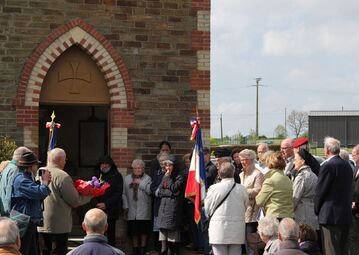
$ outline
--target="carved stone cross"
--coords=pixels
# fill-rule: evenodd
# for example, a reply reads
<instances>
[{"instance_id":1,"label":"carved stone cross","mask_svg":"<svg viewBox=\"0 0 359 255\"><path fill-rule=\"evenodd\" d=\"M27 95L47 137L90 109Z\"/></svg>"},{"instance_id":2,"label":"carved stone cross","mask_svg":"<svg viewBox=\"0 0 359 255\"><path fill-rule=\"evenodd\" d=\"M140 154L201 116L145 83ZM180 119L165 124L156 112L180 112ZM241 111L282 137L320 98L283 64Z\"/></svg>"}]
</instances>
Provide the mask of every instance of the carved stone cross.
<instances>
[{"instance_id":1,"label":"carved stone cross","mask_svg":"<svg viewBox=\"0 0 359 255\"><path fill-rule=\"evenodd\" d=\"M90 83L91 81L91 73L79 73L78 71L80 64L79 62L70 62L71 67L72 69L72 73L70 74L64 74L59 72L58 75L58 81L61 82L67 80L71 80L71 85L69 93L72 94L79 94L80 92L80 90L77 83L76 84L76 80L81 80L85 82Z\"/></svg>"}]
</instances>

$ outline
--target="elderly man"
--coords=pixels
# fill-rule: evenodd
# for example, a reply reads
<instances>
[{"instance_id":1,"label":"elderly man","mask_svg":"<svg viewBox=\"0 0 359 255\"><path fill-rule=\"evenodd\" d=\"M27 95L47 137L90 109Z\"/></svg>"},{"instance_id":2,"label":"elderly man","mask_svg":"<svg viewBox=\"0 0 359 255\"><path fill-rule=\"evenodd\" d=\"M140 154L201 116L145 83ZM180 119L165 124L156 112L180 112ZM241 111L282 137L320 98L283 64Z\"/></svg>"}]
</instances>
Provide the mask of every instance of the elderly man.
<instances>
[{"instance_id":1,"label":"elderly man","mask_svg":"<svg viewBox=\"0 0 359 255\"><path fill-rule=\"evenodd\" d=\"M267 170L264 161L264 154L269 151L269 147L267 143L259 143L257 149L257 155L258 159L255 164L255 167L259 170L264 174L266 174Z\"/></svg>"},{"instance_id":2,"label":"elderly man","mask_svg":"<svg viewBox=\"0 0 359 255\"><path fill-rule=\"evenodd\" d=\"M16 223L8 218L6 217L0 217L0 254L17 255L22 255L19 251L21 244L19 230Z\"/></svg>"},{"instance_id":3,"label":"elderly man","mask_svg":"<svg viewBox=\"0 0 359 255\"><path fill-rule=\"evenodd\" d=\"M71 177L65 172L64 168L66 161L66 154L64 150L59 148L55 148L48 153L48 164L46 168L51 172L52 180L49 186L51 193L44 201L44 223L43 227L39 227L38 230L40 232L43 239L44 246L42 249L43 254L66 254L68 245L68 236L72 228L72 209L89 202L92 197L82 196L76 190Z\"/></svg>"},{"instance_id":4,"label":"elderly man","mask_svg":"<svg viewBox=\"0 0 359 255\"><path fill-rule=\"evenodd\" d=\"M299 237L299 226L293 219L289 218L284 218L280 223L278 229L278 238L280 241L279 245L279 249L278 251L273 254L275 255L296 255L307 254L300 250L298 241Z\"/></svg>"},{"instance_id":5,"label":"elderly man","mask_svg":"<svg viewBox=\"0 0 359 255\"><path fill-rule=\"evenodd\" d=\"M352 225L350 226L347 245L346 244L347 253L345 254L356 254L359 250L359 169L359 144L352 149L352 158L355 164L354 176L353 185L352 209Z\"/></svg>"},{"instance_id":6,"label":"elderly man","mask_svg":"<svg viewBox=\"0 0 359 255\"><path fill-rule=\"evenodd\" d=\"M352 189L353 173L351 168L347 162L340 158L339 154L340 150L340 141L331 137L326 137L324 140L324 154L326 159L321 165L318 178L314 200L314 209L319 221L321 231L324 254L334 254L339 255L344 254L344 250L352 217L352 212L351 208L352 204Z\"/></svg>"},{"instance_id":7,"label":"elderly man","mask_svg":"<svg viewBox=\"0 0 359 255\"><path fill-rule=\"evenodd\" d=\"M278 227L279 223L277 219L273 217L269 216L266 216L259 220L258 225L258 233L261 239L265 244L264 252L263 255L270 255L277 251L279 248L278 231Z\"/></svg>"},{"instance_id":8,"label":"elderly man","mask_svg":"<svg viewBox=\"0 0 359 255\"><path fill-rule=\"evenodd\" d=\"M0 186L0 211L1 215L8 216L10 212L11 208L11 196L12 186L15 178L19 171L18 167L16 164L20 158L23 153L31 151L26 147L19 147L13 152L13 156L11 161L10 162L1 173Z\"/></svg>"},{"instance_id":9,"label":"elderly man","mask_svg":"<svg viewBox=\"0 0 359 255\"><path fill-rule=\"evenodd\" d=\"M291 178L294 167L293 161L294 161L293 141L291 138L286 138L281 142L281 146L280 148L282 155L286 162L286 166L284 172L284 174Z\"/></svg>"},{"instance_id":10,"label":"elderly man","mask_svg":"<svg viewBox=\"0 0 359 255\"><path fill-rule=\"evenodd\" d=\"M114 247L110 246L107 242L107 238L104 234L108 227L106 214L102 210L95 208L88 211L85 215L82 225L83 230L87 233L84 239L83 244L68 253L68 255L82 255L90 254L113 255L125 255L122 251Z\"/></svg>"}]
</instances>

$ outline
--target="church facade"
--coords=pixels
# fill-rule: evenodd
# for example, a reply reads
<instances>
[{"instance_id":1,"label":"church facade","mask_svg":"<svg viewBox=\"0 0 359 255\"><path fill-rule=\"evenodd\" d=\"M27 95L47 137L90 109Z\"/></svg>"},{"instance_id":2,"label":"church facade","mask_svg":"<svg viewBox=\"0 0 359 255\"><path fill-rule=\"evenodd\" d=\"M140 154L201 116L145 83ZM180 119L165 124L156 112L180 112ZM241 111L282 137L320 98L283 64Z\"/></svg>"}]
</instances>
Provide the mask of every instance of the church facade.
<instances>
[{"instance_id":1,"label":"church facade","mask_svg":"<svg viewBox=\"0 0 359 255\"><path fill-rule=\"evenodd\" d=\"M0 134L7 134L21 145L27 146L39 154L41 158L46 158L48 134L45 124L50 121L52 112L56 115L54 121L61 124L58 133L58 147L64 148L74 169L86 169L92 167L101 155L110 154L123 173L129 169L133 159L138 158L148 161L158 153L158 145L161 140L167 140L173 145L173 154L182 155L190 152L194 145L189 140L191 132L190 119L198 114L204 134L204 144L209 146L210 120L210 0L65 0L43 1L14 0L0 2Z\"/></svg>"}]
</instances>

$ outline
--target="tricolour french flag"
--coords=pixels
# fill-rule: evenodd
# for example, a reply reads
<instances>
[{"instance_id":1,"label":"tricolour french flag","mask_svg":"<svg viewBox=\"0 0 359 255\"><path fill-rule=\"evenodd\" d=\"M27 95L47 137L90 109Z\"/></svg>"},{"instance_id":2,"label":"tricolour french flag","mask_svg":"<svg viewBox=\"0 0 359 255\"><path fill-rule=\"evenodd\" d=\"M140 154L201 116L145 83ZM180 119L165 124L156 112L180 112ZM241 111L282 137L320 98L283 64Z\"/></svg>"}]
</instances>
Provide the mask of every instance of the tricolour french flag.
<instances>
[{"instance_id":1,"label":"tricolour french flag","mask_svg":"<svg viewBox=\"0 0 359 255\"><path fill-rule=\"evenodd\" d=\"M194 217L195 222L198 224L201 217L201 203L204 199L206 195L205 182L206 176L204 160L203 146L202 139L202 135L199 120L197 119L192 119L191 124L193 131L192 130L191 140L197 140L193 151L192 156L187 182L185 193L185 197L193 202L195 206Z\"/></svg>"}]
</instances>

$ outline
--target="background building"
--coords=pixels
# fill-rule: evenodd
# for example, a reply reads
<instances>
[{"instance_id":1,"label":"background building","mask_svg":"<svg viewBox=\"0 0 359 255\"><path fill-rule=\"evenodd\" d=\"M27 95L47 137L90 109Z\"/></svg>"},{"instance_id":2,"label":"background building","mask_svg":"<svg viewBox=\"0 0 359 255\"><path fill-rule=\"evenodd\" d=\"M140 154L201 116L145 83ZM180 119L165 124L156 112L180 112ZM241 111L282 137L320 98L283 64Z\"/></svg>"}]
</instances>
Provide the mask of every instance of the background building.
<instances>
[{"instance_id":1,"label":"background building","mask_svg":"<svg viewBox=\"0 0 359 255\"><path fill-rule=\"evenodd\" d=\"M309 116L309 137L311 144L317 145L317 147L323 147L323 141L326 136L331 136L336 138L340 140L342 146L347 147L352 147L359 143L359 111L310 111Z\"/></svg>"}]
</instances>

